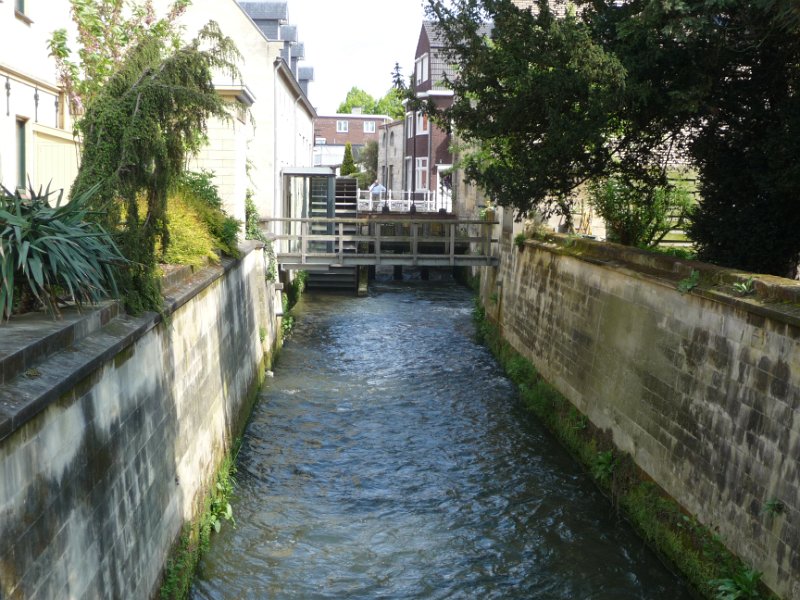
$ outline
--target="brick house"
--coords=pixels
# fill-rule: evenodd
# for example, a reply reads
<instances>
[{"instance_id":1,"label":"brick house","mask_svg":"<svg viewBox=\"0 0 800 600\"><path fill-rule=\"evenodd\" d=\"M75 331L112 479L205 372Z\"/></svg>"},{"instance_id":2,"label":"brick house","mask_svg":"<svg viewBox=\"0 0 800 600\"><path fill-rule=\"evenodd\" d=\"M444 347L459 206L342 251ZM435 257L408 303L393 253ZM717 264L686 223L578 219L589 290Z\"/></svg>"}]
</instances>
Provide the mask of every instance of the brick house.
<instances>
[{"instance_id":1,"label":"brick house","mask_svg":"<svg viewBox=\"0 0 800 600\"><path fill-rule=\"evenodd\" d=\"M384 115L370 115L355 111L349 114L320 115L315 119L314 137L314 166L338 166L342 163L346 142L350 143L356 157L366 143L370 141L379 142L379 131L382 126L392 121L391 117Z\"/></svg>"},{"instance_id":2,"label":"brick house","mask_svg":"<svg viewBox=\"0 0 800 600\"><path fill-rule=\"evenodd\" d=\"M449 185L442 176L452 168L453 156L450 150L451 140L447 133L429 122L428 116L422 111L410 111L406 113L403 134L405 141L402 189L421 195L449 190ZM452 69L448 64L444 55L444 41L438 33L433 23L426 21L422 25L415 56L415 66L411 88L417 98L430 100L439 108L447 108L453 103L453 92L445 87L443 82L445 74L452 75Z\"/></svg>"}]
</instances>

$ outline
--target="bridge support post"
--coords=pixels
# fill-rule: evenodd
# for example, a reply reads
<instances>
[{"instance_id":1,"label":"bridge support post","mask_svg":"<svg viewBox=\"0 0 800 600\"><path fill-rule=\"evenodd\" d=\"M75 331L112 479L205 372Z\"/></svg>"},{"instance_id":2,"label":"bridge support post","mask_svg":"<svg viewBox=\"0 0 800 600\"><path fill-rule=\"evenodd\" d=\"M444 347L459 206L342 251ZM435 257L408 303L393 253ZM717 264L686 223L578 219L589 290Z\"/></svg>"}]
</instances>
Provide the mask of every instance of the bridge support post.
<instances>
[{"instance_id":1,"label":"bridge support post","mask_svg":"<svg viewBox=\"0 0 800 600\"><path fill-rule=\"evenodd\" d=\"M400 265L395 265L393 269L393 279L396 281L402 281L403 279L403 267Z\"/></svg>"}]
</instances>

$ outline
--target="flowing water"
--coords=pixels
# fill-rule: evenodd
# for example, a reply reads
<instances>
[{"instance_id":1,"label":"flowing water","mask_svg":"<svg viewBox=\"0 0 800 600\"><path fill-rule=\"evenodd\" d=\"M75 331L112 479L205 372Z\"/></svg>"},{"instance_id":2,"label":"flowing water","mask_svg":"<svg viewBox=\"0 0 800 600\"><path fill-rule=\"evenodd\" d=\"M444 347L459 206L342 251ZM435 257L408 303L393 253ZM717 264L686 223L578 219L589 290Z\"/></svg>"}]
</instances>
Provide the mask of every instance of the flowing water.
<instances>
[{"instance_id":1,"label":"flowing water","mask_svg":"<svg viewBox=\"0 0 800 600\"><path fill-rule=\"evenodd\" d=\"M295 309L297 324L246 430L239 459L234 509L236 528L227 525L213 539L192 592L192 598L347 599L670 599L690 598L686 588L646 548L593 485L590 479L541 426L519 408L514 389L486 349L474 342L470 292L454 284L425 282L375 284L368 298L307 294Z\"/></svg>"}]
</instances>

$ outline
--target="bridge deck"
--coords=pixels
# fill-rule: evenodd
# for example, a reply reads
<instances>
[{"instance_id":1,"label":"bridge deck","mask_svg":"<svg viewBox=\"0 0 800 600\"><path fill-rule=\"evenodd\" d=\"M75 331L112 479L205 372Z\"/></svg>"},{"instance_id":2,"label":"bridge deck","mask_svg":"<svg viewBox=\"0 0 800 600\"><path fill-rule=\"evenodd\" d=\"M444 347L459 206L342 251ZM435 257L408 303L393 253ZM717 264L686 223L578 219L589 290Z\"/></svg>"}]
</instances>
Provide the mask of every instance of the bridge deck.
<instances>
[{"instance_id":1,"label":"bridge deck","mask_svg":"<svg viewBox=\"0 0 800 600\"><path fill-rule=\"evenodd\" d=\"M302 219L273 219L261 221L266 233L274 241L276 257L280 267L285 270L326 270L333 266L376 266L380 265L449 267L456 266L491 266L499 264L492 251L498 240L491 237L493 222L447 218L404 218L371 216L363 219L324 218Z\"/></svg>"}]
</instances>

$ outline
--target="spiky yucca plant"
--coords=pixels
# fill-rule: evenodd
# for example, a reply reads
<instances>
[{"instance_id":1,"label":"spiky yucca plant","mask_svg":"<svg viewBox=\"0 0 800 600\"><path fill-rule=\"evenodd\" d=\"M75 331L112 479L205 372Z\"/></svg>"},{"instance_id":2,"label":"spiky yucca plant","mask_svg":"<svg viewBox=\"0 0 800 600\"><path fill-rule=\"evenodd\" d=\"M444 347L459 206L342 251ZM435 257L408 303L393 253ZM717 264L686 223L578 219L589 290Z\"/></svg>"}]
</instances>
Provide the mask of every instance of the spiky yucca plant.
<instances>
[{"instance_id":1,"label":"spiky yucca plant","mask_svg":"<svg viewBox=\"0 0 800 600\"><path fill-rule=\"evenodd\" d=\"M49 199L56 194L49 189L36 191L30 186L27 198L18 192L13 193L0 185L0 314L7 319L11 316L16 294L26 289L54 317L60 315L57 304L59 293L80 306L86 302L95 303L105 297L118 294L113 269L125 261L110 235L91 218L88 202L97 190L95 186L75 196L68 202L62 203L63 191L59 191L52 206Z\"/></svg>"}]
</instances>

